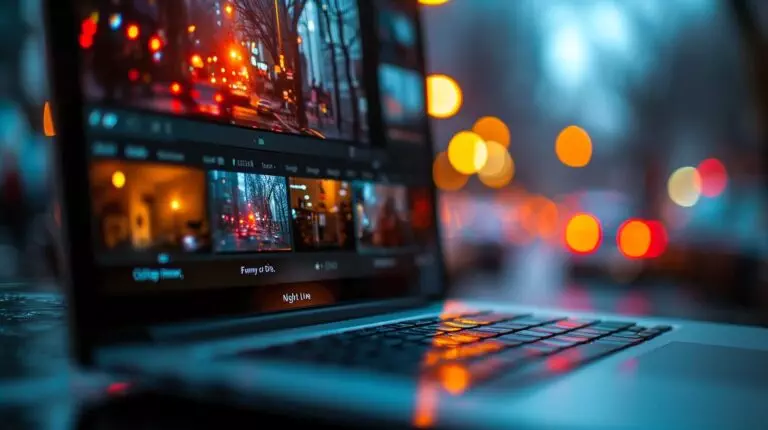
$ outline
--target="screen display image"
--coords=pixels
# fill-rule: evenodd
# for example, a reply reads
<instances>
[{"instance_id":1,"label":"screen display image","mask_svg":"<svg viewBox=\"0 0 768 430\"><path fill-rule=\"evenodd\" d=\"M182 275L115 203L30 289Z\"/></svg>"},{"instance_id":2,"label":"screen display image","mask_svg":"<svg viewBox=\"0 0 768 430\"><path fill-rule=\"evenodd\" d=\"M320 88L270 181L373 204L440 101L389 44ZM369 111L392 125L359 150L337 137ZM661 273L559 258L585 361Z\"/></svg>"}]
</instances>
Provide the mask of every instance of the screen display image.
<instances>
[{"instance_id":1,"label":"screen display image","mask_svg":"<svg viewBox=\"0 0 768 430\"><path fill-rule=\"evenodd\" d=\"M354 142L367 142L367 104L362 73L363 63L360 21L357 0L270 1L252 0L235 0L228 2L215 0L161 1L145 0L100 1L95 8L82 8L80 43L83 53L83 82L87 99L91 101L117 103L158 112L219 121L271 131Z\"/></svg>"},{"instance_id":2,"label":"screen display image","mask_svg":"<svg viewBox=\"0 0 768 430\"><path fill-rule=\"evenodd\" d=\"M355 196L356 234L360 251L368 250L409 247L414 244L414 238L410 214L410 205L407 186L385 185L357 181L354 185Z\"/></svg>"},{"instance_id":3,"label":"screen display image","mask_svg":"<svg viewBox=\"0 0 768 430\"><path fill-rule=\"evenodd\" d=\"M221 253L240 252L271 252L292 250L291 241L289 211L286 178L276 176L223 171L211 171L208 175L209 191L212 217L215 221L213 225L213 238L214 250Z\"/></svg>"},{"instance_id":4,"label":"screen display image","mask_svg":"<svg viewBox=\"0 0 768 430\"><path fill-rule=\"evenodd\" d=\"M343 181L320 179L289 178L290 197L295 241L295 247L297 251L331 250L354 250L354 225L350 183Z\"/></svg>"},{"instance_id":5,"label":"screen display image","mask_svg":"<svg viewBox=\"0 0 768 430\"><path fill-rule=\"evenodd\" d=\"M382 99L382 109L387 127L387 132L390 138L408 141L420 142L424 140L423 132L426 122L424 99L424 81L418 72L390 64L382 64L379 68L379 76Z\"/></svg>"},{"instance_id":6,"label":"screen display image","mask_svg":"<svg viewBox=\"0 0 768 430\"><path fill-rule=\"evenodd\" d=\"M413 11L406 2L388 1L377 0L376 5L378 6L379 42L385 61L392 61L396 58L398 62L405 63L410 67L417 68L418 64L417 50L418 44L418 35L416 21L412 15Z\"/></svg>"},{"instance_id":7,"label":"screen display image","mask_svg":"<svg viewBox=\"0 0 768 430\"><path fill-rule=\"evenodd\" d=\"M206 216L205 187L205 175L203 171L191 168L158 164L115 161L100 161L92 164L90 173L95 221L99 248L108 255L117 255L129 257L144 254L153 258L157 253L187 253L208 252L210 248L209 224Z\"/></svg>"}]
</instances>

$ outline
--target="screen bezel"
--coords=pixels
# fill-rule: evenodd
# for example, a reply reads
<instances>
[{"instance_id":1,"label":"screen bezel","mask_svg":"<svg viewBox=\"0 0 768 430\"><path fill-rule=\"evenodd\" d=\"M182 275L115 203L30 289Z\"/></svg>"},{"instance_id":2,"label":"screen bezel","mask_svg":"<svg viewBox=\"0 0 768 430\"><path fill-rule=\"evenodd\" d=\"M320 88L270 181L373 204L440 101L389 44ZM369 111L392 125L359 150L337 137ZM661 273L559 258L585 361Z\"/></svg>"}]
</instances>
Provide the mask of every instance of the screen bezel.
<instances>
[{"instance_id":1,"label":"screen bezel","mask_svg":"<svg viewBox=\"0 0 768 430\"><path fill-rule=\"evenodd\" d=\"M99 329L105 309L106 297L99 293L92 224L88 157L83 108L85 104L80 75L80 52L77 39L78 23L75 0L47 0L44 7L49 78L51 83L52 102L57 135L54 146L56 158L57 198L61 213L61 235L59 249L62 262L62 286L67 296L70 340L73 355L80 365L94 365L95 349L106 344ZM439 226L437 221L438 205L437 193L434 184L428 186L432 203L432 232L435 238L435 268L439 273L438 286L406 298L370 301L356 305L343 305L275 313L241 318L251 331L296 326L387 312L421 304L444 297L447 278L443 263ZM376 20L364 32L365 72L374 82L366 84L378 86L377 67L376 46ZM417 28L419 72L426 77L424 39L421 17L417 12L414 16ZM424 130L427 144L422 147L432 156L432 133L427 119ZM367 2L361 2L361 15L368 14L366 19L373 20L373 7L363 7ZM374 107L371 117L381 118L376 96L371 102ZM147 340L148 332L128 335L130 340ZM272 321L268 324L259 324L262 319ZM431 170L431 164L423 167ZM424 95L426 107L426 85Z\"/></svg>"}]
</instances>

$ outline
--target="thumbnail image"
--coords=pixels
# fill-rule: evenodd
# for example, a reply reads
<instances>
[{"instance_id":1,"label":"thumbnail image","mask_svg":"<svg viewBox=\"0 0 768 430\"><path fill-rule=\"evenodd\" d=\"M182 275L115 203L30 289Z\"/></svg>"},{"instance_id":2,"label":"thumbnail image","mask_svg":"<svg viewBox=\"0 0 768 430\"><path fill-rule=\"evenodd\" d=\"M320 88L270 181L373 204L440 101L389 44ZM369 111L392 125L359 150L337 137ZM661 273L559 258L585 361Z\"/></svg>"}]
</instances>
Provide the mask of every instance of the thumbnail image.
<instances>
[{"instance_id":1,"label":"thumbnail image","mask_svg":"<svg viewBox=\"0 0 768 430\"><path fill-rule=\"evenodd\" d=\"M355 197L356 235L360 249L369 248L394 248L410 246L414 244L414 240L409 211L408 189L404 186L375 184L364 182L358 182L354 184Z\"/></svg>"},{"instance_id":2,"label":"thumbnail image","mask_svg":"<svg viewBox=\"0 0 768 430\"><path fill-rule=\"evenodd\" d=\"M210 171L209 176L209 187L213 233L213 247L216 252L254 252L287 251L291 250L291 239L287 189L284 177L256 174L219 171Z\"/></svg>"},{"instance_id":3,"label":"thumbnail image","mask_svg":"<svg viewBox=\"0 0 768 430\"><path fill-rule=\"evenodd\" d=\"M427 119L425 105L425 99L424 80L418 72L389 64L380 64L379 69L379 76L382 98L382 108L389 138L394 140L411 141L418 143L425 142L425 132L427 125Z\"/></svg>"},{"instance_id":4,"label":"thumbnail image","mask_svg":"<svg viewBox=\"0 0 768 430\"><path fill-rule=\"evenodd\" d=\"M350 186L347 182L325 179L290 178L289 183L294 236L296 250L301 251L324 250L354 250L354 225Z\"/></svg>"},{"instance_id":5,"label":"thumbnail image","mask_svg":"<svg viewBox=\"0 0 768 430\"><path fill-rule=\"evenodd\" d=\"M413 68L418 67L418 32L416 24L416 16L418 9L414 8L412 3L383 0L376 0L378 23L378 37L380 48L380 56L386 61L395 61Z\"/></svg>"},{"instance_id":6,"label":"thumbnail image","mask_svg":"<svg viewBox=\"0 0 768 430\"><path fill-rule=\"evenodd\" d=\"M434 198L429 187L414 187L409 190L411 209L411 224L413 228L414 236L416 242L419 246L426 247L434 244L437 238L435 228Z\"/></svg>"},{"instance_id":7,"label":"thumbnail image","mask_svg":"<svg viewBox=\"0 0 768 430\"><path fill-rule=\"evenodd\" d=\"M186 167L157 164L116 161L99 161L91 165L90 173L94 214L96 219L98 244L100 249L108 253L127 254L169 252L210 252L210 236L209 225L206 215L205 192L205 175L203 171Z\"/></svg>"},{"instance_id":8,"label":"thumbnail image","mask_svg":"<svg viewBox=\"0 0 768 430\"><path fill-rule=\"evenodd\" d=\"M92 0L93 8L82 7L79 41L83 52L83 80L89 100L122 103L140 108L186 116L202 117L277 132L358 142L368 141L367 100L364 92L362 38L357 0L196 0L174 1L139 0Z\"/></svg>"}]
</instances>

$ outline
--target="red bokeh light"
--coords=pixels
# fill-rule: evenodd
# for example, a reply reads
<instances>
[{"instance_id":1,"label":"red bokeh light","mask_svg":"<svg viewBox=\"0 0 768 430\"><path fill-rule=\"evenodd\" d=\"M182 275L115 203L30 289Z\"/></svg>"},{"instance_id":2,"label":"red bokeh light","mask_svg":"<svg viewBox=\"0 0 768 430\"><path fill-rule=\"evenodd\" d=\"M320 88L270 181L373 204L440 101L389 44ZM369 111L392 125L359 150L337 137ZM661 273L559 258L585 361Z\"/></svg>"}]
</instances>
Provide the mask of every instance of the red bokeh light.
<instances>
[{"instance_id":1,"label":"red bokeh light","mask_svg":"<svg viewBox=\"0 0 768 430\"><path fill-rule=\"evenodd\" d=\"M727 185L727 171L723 163L719 160L715 158L710 158L701 162L697 168L698 171L701 178L702 185L701 194L707 197L715 197L721 194L725 189Z\"/></svg>"},{"instance_id":2,"label":"red bokeh light","mask_svg":"<svg viewBox=\"0 0 768 430\"><path fill-rule=\"evenodd\" d=\"M658 258L666 251L668 244L668 236L666 228L662 222L654 220L645 222L651 232L651 240L649 248L644 257L645 258Z\"/></svg>"},{"instance_id":3,"label":"red bokeh light","mask_svg":"<svg viewBox=\"0 0 768 430\"><path fill-rule=\"evenodd\" d=\"M79 38L79 42L80 46L84 49L86 49L90 48L93 44L93 38L91 35L85 34L80 34Z\"/></svg>"},{"instance_id":4,"label":"red bokeh light","mask_svg":"<svg viewBox=\"0 0 768 430\"><path fill-rule=\"evenodd\" d=\"M128 77L130 81L136 81L139 79L140 75L138 70L136 69L130 69L128 72Z\"/></svg>"},{"instance_id":5,"label":"red bokeh light","mask_svg":"<svg viewBox=\"0 0 768 430\"><path fill-rule=\"evenodd\" d=\"M86 18L81 24L81 33L84 35L91 37L95 34L97 30L97 26L96 22L92 19L90 18Z\"/></svg>"}]
</instances>

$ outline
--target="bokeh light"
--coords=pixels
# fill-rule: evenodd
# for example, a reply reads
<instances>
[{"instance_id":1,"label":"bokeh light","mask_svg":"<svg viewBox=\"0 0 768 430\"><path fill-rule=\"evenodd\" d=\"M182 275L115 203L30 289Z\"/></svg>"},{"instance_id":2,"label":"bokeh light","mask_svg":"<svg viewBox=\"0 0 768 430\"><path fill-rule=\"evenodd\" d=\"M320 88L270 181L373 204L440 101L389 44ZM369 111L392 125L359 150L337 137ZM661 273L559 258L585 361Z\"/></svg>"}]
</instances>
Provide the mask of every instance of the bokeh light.
<instances>
[{"instance_id":1,"label":"bokeh light","mask_svg":"<svg viewBox=\"0 0 768 430\"><path fill-rule=\"evenodd\" d=\"M450 163L458 172L468 175L474 174L481 170L486 164L488 159L488 150L486 144L480 136L475 133L466 131L461 131L454 136L449 143L447 152Z\"/></svg>"},{"instance_id":2,"label":"bokeh light","mask_svg":"<svg viewBox=\"0 0 768 430\"><path fill-rule=\"evenodd\" d=\"M118 170L113 173L111 180L114 187L118 189L122 189L125 186L126 180L125 174L123 172Z\"/></svg>"},{"instance_id":3,"label":"bokeh light","mask_svg":"<svg viewBox=\"0 0 768 430\"><path fill-rule=\"evenodd\" d=\"M595 252L599 247L602 240L602 231L599 220L591 214L581 213L571 217L566 226L565 237L566 245L571 252L578 254L589 254Z\"/></svg>"},{"instance_id":4,"label":"bokeh light","mask_svg":"<svg viewBox=\"0 0 768 430\"><path fill-rule=\"evenodd\" d=\"M434 6L441 5L446 3L450 0L419 0L419 3L423 5Z\"/></svg>"},{"instance_id":5,"label":"bokeh light","mask_svg":"<svg viewBox=\"0 0 768 430\"><path fill-rule=\"evenodd\" d=\"M670 199L676 204L682 207L693 207L698 201L701 194L701 178L696 168L689 166L678 168L670 177L667 186Z\"/></svg>"},{"instance_id":6,"label":"bokeh light","mask_svg":"<svg viewBox=\"0 0 768 430\"><path fill-rule=\"evenodd\" d=\"M652 240L652 233L650 228L646 222L636 219L631 219L620 225L617 235L617 244L620 252L628 258L642 258L646 256L651 246Z\"/></svg>"},{"instance_id":7,"label":"bokeh light","mask_svg":"<svg viewBox=\"0 0 768 430\"><path fill-rule=\"evenodd\" d=\"M585 167L590 161L592 154L592 143L589 134L583 129L577 126L571 125L562 130L556 140L555 150L558 158L561 162L567 166L575 168Z\"/></svg>"},{"instance_id":8,"label":"bokeh light","mask_svg":"<svg viewBox=\"0 0 768 430\"><path fill-rule=\"evenodd\" d=\"M502 145L506 148L509 147L511 139L509 129L505 123L498 118L489 116L487 116L479 119L473 126L472 131L479 135L487 142L494 141Z\"/></svg>"},{"instance_id":9,"label":"bokeh light","mask_svg":"<svg viewBox=\"0 0 768 430\"><path fill-rule=\"evenodd\" d=\"M433 179L437 188L446 191L457 191L464 187L470 177L455 170L449 161L448 156L444 151L436 155L433 165Z\"/></svg>"},{"instance_id":10,"label":"bokeh light","mask_svg":"<svg viewBox=\"0 0 768 430\"><path fill-rule=\"evenodd\" d=\"M668 245L668 236L666 226L660 221L653 220L644 222L649 227L651 234L651 243L645 257L650 259L659 257L664 254Z\"/></svg>"},{"instance_id":11,"label":"bokeh light","mask_svg":"<svg viewBox=\"0 0 768 430\"><path fill-rule=\"evenodd\" d=\"M450 118L458 112L463 102L463 95L460 87L455 80L448 76L441 74L435 74L427 76L428 113L433 117L440 119Z\"/></svg>"},{"instance_id":12,"label":"bokeh light","mask_svg":"<svg viewBox=\"0 0 768 430\"><path fill-rule=\"evenodd\" d=\"M723 193L727 185L727 172L723 163L715 158L710 158L701 162L697 168L699 174L701 179L701 194L706 197L716 197Z\"/></svg>"},{"instance_id":13,"label":"bokeh light","mask_svg":"<svg viewBox=\"0 0 768 430\"><path fill-rule=\"evenodd\" d=\"M43 119L44 125L44 134L48 137L52 137L56 135L50 104L47 100L44 105L44 112Z\"/></svg>"},{"instance_id":14,"label":"bokeh light","mask_svg":"<svg viewBox=\"0 0 768 430\"><path fill-rule=\"evenodd\" d=\"M494 141L486 142L487 152L487 160L484 166L478 172L478 178L482 183L491 188L501 188L509 184L514 176L515 170L514 162L511 156L505 147L499 143Z\"/></svg>"}]
</instances>

